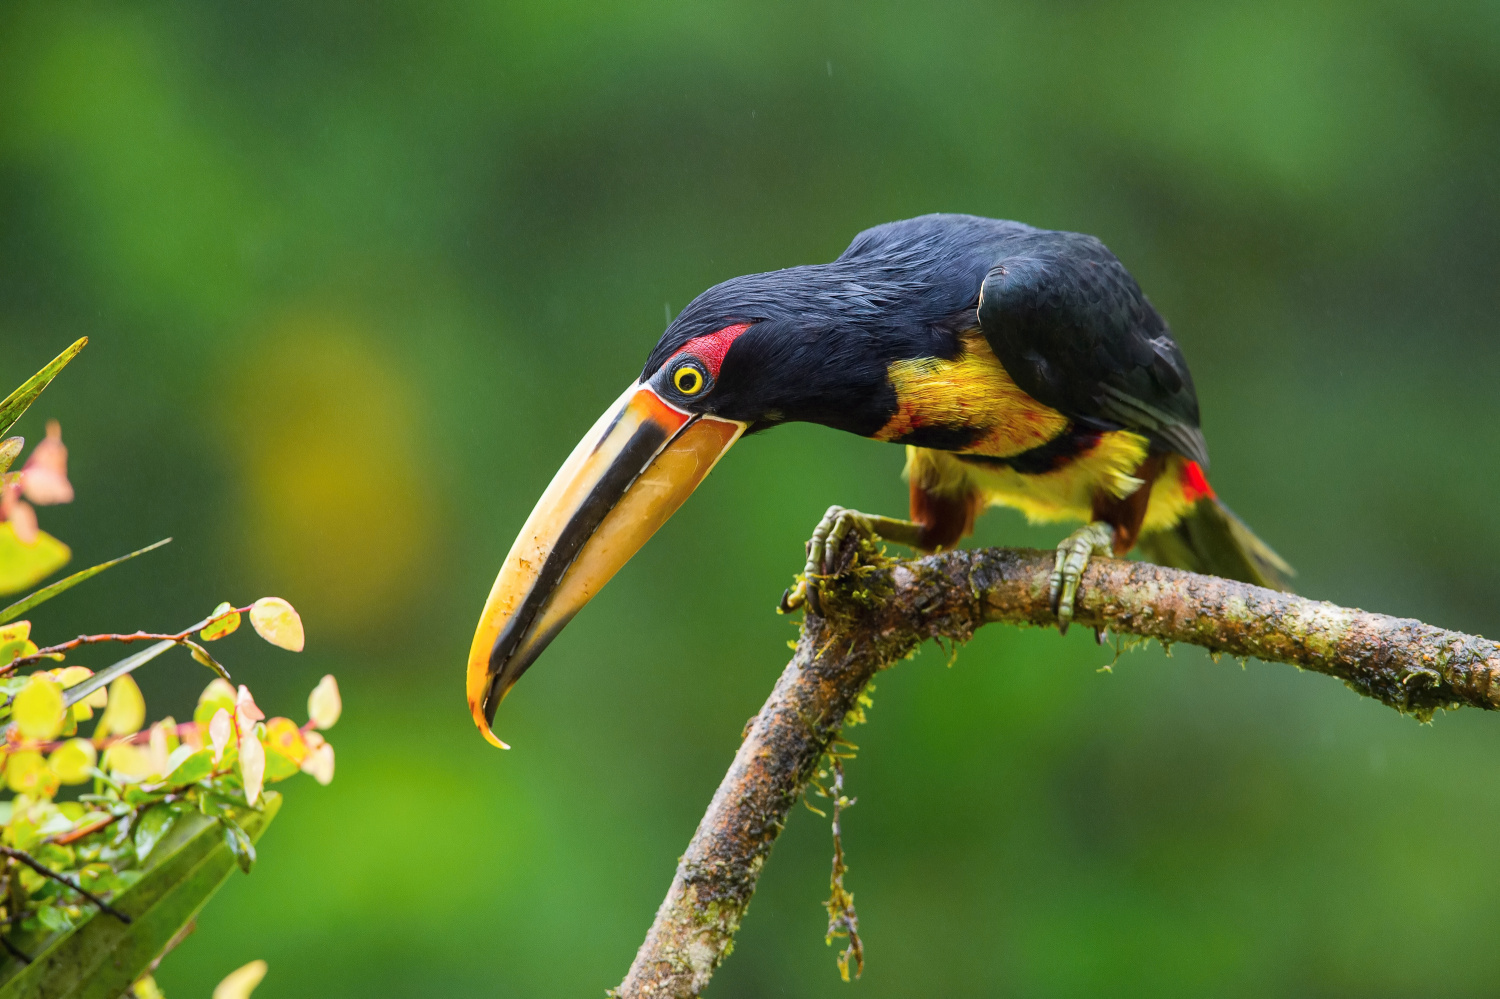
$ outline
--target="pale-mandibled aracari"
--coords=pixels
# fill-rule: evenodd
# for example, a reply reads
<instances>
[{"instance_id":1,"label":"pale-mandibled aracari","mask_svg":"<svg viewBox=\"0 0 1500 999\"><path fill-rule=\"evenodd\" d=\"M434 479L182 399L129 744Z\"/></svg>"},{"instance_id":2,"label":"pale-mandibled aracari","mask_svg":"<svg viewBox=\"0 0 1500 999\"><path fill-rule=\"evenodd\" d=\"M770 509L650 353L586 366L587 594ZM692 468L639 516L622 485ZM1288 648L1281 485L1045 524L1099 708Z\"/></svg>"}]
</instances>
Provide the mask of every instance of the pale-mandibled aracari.
<instances>
[{"instance_id":1,"label":"pale-mandibled aracari","mask_svg":"<svg viewBox=\"0 0 1500 999\"><path fill-rule=\"evenodd\" d=\"M1208 459L1194 386L1182 353L1166 325L1118 259L1095 237L965 215L930 215L865 230L836 261L738 277L705 291L671 322L633 385L603 414L558 471L516 539L484 607L468 662L467 695L474 719L488 740L498 702L569 620L674 512L739 436L802 420L905 446L911 510L909 522L832 507L815 534L803 583L786 602L793 606L817 591L804 581L824 570L850 529L925 551L951 547L971 531L976 513L988 505L1014 506L1034 522L1084 521L1058 548L1051 590L1061 627L1069 622L1080 577L1090 555L1136 550L1156 562L1282 588L1291 569L1216 498L1204 475Z\"/></svg>"}]
</instances>

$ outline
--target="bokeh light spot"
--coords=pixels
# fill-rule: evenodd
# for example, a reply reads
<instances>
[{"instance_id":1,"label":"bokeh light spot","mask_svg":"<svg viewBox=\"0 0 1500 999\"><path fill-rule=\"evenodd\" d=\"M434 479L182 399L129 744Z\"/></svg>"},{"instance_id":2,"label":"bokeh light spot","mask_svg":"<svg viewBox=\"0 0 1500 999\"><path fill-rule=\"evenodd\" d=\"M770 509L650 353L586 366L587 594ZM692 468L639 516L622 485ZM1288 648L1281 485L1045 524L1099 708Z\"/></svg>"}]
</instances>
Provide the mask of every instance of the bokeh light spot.
<instances>
[{"instance_id":1,"label":"bokeh light spot","mask_svg":"<svg viewBox=\"0 0 1500 999\"><path fill-rule=\"evenodd\" d=\"M230 418L243 455L245 536L249 566L267 585L287 594L317 622L320 632L348 640L382 633L382 623L396 618L409 594L418 588L433 540L431 497L420 470L411 388L399 374L399 362L345 319L309 315L292 318L251 351L231 403Z\"/></svg>"}]
</instances>

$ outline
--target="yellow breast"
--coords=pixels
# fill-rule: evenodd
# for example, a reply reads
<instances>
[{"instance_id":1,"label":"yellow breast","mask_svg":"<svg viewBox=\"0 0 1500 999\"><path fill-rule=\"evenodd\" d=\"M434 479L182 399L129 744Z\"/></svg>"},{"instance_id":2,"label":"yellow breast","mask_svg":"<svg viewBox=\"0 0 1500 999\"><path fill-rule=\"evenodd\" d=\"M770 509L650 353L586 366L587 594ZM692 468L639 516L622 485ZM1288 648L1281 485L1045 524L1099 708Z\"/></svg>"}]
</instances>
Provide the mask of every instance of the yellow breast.
<instances>
[{"instance_id":1,"label":"yellow breast","mask_svg":"<svg viewBox=\"0 0 1500 999\"><path fill-rule=\"evenodd\" d=\"M1061 413L1040 403L1017 386L978 330L964 335L962 352L956 359L922 358L891 363L887 374L897 396L898 411L874 437L884 441L899 440L921 429L956 430L973 429L979 437L963 451L995 457L1010 457L1046 443L1067 428L1069 421Z\"/></svg>"}]
</instances>

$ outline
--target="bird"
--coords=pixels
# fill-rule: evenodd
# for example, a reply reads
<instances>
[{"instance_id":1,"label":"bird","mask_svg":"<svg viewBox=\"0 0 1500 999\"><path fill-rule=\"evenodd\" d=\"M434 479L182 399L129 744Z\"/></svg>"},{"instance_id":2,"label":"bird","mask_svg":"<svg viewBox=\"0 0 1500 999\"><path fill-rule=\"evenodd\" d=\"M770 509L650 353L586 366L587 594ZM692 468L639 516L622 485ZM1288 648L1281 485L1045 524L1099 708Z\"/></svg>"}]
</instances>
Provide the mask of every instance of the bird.
<instances>
[{"instance_id":1,"label":"bird","mask_svg":"<svg viewBox=\"0 0 1500 999\"><path fill-rule=\"evenodd\" d=\"M1150 561L1286 590L1293 569L1220 500L1206 477L1209 460L1193 378L1169 327L1119 259L1094 236L969 215L930 214L861 231L836 260L731 278L703 292L669 323L634 382L602 415L560 468L520 531L487 598L470 650L465 689L474 721L487 741L505 747L492 730L497 705L553 638L675 511L737 440L791 422L806 422L905 447L910 514L904 519L831 506L814 533L801 582L783 598L783 608L818 611L816 579L833 571L840 542L852 531L928 553L952 548L972 531L977 514L991 506L1013 507L1034 523L1081 522L1058 545L1048 588L1061 631L1072 621L1080 578L1091 556L1137 553Z\"/></svg>"}]
</instances>

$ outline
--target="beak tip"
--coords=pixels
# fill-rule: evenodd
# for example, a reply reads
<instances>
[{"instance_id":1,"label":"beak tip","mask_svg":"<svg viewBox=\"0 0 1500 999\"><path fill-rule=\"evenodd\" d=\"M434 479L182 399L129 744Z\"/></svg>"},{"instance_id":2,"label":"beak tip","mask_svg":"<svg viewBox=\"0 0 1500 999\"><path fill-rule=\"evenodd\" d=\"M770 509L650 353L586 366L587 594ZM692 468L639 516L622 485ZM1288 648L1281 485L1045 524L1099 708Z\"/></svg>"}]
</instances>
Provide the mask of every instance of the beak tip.
<instances>
[{"instance_id":1,"label":"beak tip","mask_svg":"<svg viewBox=\"0 0 1500 999\"><path fill-rule=\"evenodd\" d=\"M493 732L490 724L486 718L482 703L476 702L471 702L471 712L476 725L484 739L492 745L498 748L507 750L511 748L509 744L499 739Z\"/></svg>"}]
</instances>

